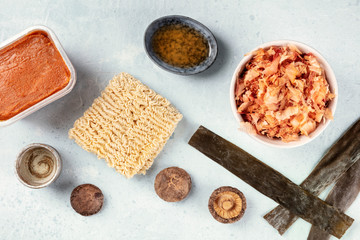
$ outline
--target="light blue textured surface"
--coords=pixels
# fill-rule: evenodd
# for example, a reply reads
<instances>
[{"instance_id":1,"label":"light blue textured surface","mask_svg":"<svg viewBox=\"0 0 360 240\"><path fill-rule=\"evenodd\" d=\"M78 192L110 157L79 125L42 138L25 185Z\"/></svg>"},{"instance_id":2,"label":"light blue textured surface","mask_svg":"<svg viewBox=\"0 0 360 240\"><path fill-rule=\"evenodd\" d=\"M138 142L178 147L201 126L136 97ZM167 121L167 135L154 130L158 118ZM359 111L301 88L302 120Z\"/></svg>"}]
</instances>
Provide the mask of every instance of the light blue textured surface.
<instances>
[{"instance_id":1,"label":"light blue textured surface","mask_svg":"<svg viewBox=\"0 0 360 240\"><path fill-rule=\"evenodd\" d=\"M299 219L282 238L262 217L268 211L278 205L189 146L187 142L200 123L231 141L276 169L298 184L306 177L325 151L360 115L360 26L360 11L359 0L343 1L223 1L217 0L179 1L42 1L0 0L0 42L32 25L43 24L54 30L68 54L78 73L77 84L70 94L11 126L0 129L0 239L272 239L306 239L311 224ZM262 145L243 133L237 132L237 124L231 113L228 96L229 83L234 70L244 54L261 43L280 39L290 39L303 42L315 48L328 60L336 75L339 87L339 100L334 122L315 140L304 146L293 149L276 149ZM83 150L67 137L67 132L77 118L81 116L113 76L122 71L128 72L171 101L183 113L184 118L146 176L137 176L129 180L118 174L95 156ZM200 21L212 30L219 43L219 57L210 69L199 75L187 77L178 76L161 70L146 56L143 46L143 33L150 22L159 17L172 14L186 15ZM14 174L15 157L23 146L34 142L46 143L58 149L63 159L63 171L59 179L51 186L40 190L28 189L19 183ZM207 210L208 198L213 190L225 184L239 188L247 196L248 208L242 220L234 224L226 225L216 222ZM187 199L178 203L167 203L158 198L153 189L153 182L157 173L164 168L175 165L186 169L192 177L193 189ZM73 188L81 183L92 183L101 188L105 196L105 203L100 213L90 217L83 217L74 212L69 203L70 194ZM356 220L343 238L349 240L360 239L360 197L346 213Z\"/></svg>"}]
</instances>

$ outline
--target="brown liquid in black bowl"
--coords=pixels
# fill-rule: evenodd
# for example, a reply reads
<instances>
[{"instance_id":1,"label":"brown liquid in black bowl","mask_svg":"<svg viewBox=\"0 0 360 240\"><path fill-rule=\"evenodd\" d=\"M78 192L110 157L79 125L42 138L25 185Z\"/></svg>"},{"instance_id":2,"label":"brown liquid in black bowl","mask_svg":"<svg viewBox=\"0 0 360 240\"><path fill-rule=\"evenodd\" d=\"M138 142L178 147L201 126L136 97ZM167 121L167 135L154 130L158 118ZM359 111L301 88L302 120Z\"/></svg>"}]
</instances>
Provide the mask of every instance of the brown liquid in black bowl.
<instances>
[{"instance_id":1,"label":"brown liquid in black bowl","mask_svg":"<svg viewBox=\"0 0 360 240\"><path fill-rule=\"evenodd\" d=\"M209 54L209 47L208 42L201 33L194 29L188 26L181 24L174 24L170 25L166 25L158 29L153 35L151 43L154 51L158 58L172 66L176 67L185 68L189 68L194 67L205 61Z\"/></svg>"}]
</instances>

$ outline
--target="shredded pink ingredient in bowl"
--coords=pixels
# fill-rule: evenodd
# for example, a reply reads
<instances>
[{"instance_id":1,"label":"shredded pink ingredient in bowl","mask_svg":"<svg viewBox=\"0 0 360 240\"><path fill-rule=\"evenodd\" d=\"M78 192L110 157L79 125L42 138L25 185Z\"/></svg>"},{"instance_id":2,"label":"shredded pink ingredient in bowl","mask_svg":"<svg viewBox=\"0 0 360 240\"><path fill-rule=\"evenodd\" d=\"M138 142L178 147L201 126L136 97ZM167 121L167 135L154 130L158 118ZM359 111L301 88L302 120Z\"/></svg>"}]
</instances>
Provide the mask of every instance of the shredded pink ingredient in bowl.
<instances>
[{"instance_id":1,"label":"shredded pink ingredient in bowl","mask_svg":"<svg viewBox=\"0 0 360 240\"><path fill-rule=\"evenodd\" d=\"M245 69L240 73L236 82L235 91L235 99L238 112L244 120L239 128L249 133L263 135L273 139L280 139L285 142L298 140L299 136L303 135L307 136L316 129L320 122L326 119L333 119L331 111L328 107L330 100L336 96L330 92L329 87L324 70L320 65L315 56L311 53L302 53L295 45L288 45L283 47L273 46L267 49L259 49L254 52L252 58L246 65Z\"/></svg>"}]
</instances>

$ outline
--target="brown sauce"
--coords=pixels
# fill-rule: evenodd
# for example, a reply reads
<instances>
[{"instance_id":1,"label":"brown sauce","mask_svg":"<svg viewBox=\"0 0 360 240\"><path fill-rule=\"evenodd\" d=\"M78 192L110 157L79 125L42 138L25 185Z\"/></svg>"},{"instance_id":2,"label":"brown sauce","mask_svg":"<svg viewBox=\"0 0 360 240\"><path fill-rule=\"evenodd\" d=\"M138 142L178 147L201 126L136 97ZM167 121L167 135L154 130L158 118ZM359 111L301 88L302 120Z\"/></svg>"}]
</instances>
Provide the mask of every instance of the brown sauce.
<instances>
[{"instance_id":1,"label":"brown sauce","mask_svg":"<svg viewBox=\"0 0 360 240\"><path fill-rule=\"evenodd\" d=\"M175 67L188 68L194 67L205 61L209 54L209 47L208 42L203 35L196 30L188 26L181 24L173 24L171 25L166 25L162 27L154 33L152 40L152 46L155 53L161 60Z\"/></svg>"},{"instance_id":2,"label":"brown sauce","mask_svg":"<svg viewBox=\"0 0 360 240\"><path fill-rule=\"evenodd\" d=\"M52 157L52 155L49 151L38 148L40 149L35 149L30 155L28 158L28 169L31 175L37 178L45 178L52 174L54 170L54 161Z\"/></svg>"}]
</instances>

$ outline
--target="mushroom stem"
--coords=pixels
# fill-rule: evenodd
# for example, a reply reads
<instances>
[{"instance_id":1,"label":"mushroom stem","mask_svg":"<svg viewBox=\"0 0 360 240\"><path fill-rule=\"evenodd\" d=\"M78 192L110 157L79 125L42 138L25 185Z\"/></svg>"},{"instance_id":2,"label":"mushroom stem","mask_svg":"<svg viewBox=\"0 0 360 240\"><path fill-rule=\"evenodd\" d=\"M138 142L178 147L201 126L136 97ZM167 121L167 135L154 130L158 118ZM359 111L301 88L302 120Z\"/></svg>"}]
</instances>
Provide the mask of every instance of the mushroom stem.
<instances>
[{"instance_id":1,"label":"mushroom stem","mask_svg":"<svg viewBox=\"0 0 360 240\"><path fill-rule=\"evenodd\" d=\"M222 202L222 208L225 210L230 210L232 207L233 209L234 203L232 200L228 199Z\"/></svg>"}]
</instances>

